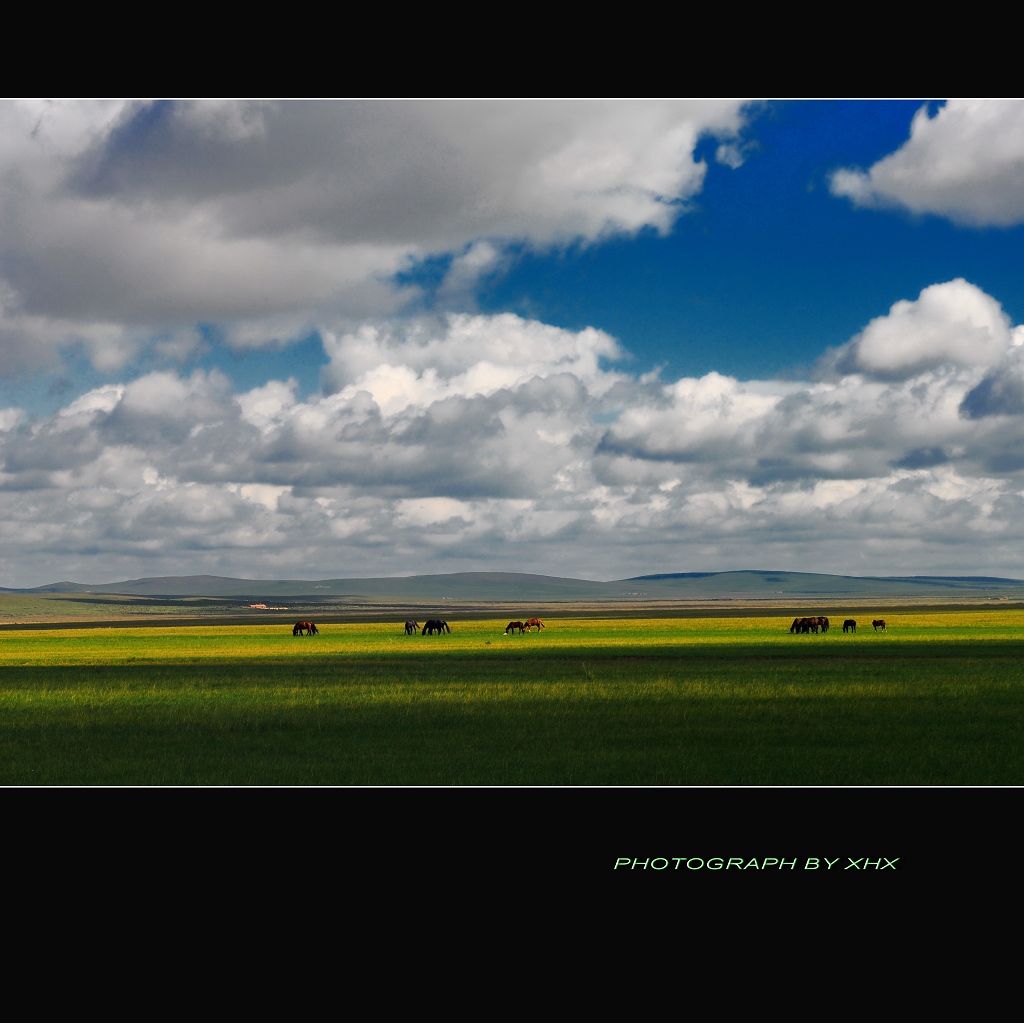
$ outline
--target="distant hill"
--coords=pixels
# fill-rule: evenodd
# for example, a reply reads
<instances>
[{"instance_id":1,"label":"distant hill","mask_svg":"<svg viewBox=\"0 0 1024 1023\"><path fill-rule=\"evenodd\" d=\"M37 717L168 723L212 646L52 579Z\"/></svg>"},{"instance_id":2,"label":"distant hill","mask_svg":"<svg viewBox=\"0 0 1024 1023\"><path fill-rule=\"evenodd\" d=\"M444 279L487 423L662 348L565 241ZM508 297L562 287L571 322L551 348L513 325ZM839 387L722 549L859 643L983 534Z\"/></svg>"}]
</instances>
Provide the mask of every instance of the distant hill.
<instances>
[{"instance_id":1,"label":"distant hill","mask_svg":"<svg viewBox=\"0 0 1024 1023\"><path fill-rule=\"evenodd\" d=\"M725 596L729 595L757 597L822 594L877 596L939 595L971 592L981 595L999 594L1024 596L1024 580L982 576L919 576L863 577L809 573L754 571L735 571L715 573L675 573L636 577L625 581L659 593L688 591L703 596Z\"/></svg>"},{"instance_id":2,"label":"distant hill","mask_svg":"<svg viewBox=\"0 0 1024 1023\"><path fill-rule=\"evenodd\" d=\"M605 582L520 573L480 572L401 577L311 580L249 580L206 575L147 578L104 584L81 584L65 581L28 589L4 590L21 593L81 593L189 597L227 597L258 601L288 597L355 598L435 601L441 599L476 601L531 600L541 601L658 600L689 600L737 598L762 599L834 595L873 597L1010 596L1024 598L1024 580L979 576L950 576L859 577L810 573L759 571L731 571L727 572L666 573Z\"/></svg>"}]
</instances>

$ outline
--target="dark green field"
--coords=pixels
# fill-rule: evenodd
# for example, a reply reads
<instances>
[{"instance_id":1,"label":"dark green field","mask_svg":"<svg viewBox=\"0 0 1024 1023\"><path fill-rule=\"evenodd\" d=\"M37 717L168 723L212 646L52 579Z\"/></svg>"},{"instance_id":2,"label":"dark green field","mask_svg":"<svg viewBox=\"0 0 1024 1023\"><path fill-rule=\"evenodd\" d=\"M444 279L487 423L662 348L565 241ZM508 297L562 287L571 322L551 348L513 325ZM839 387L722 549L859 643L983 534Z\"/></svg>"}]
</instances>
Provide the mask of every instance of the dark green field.
<instances>
[{"instance_id":1,"label":"dark green field","mask_svg":"<svg viewBox=\"0 0 1024 1023\"><path fill-rule=\"evenodd\" d=\"M0 638L0 784L594 785L1024 785L1024 611L893 615L887 634L871 632L869 615L861 617L858 635L843 635L836 621L827 636L791 636L781 618L550 620L542 633L505 637L501 621L453 621L451 637L405 637L400 625L327 625L319 637L293 638L289 627L273 626L7 631Z\"/></svg>"}]
</instances>

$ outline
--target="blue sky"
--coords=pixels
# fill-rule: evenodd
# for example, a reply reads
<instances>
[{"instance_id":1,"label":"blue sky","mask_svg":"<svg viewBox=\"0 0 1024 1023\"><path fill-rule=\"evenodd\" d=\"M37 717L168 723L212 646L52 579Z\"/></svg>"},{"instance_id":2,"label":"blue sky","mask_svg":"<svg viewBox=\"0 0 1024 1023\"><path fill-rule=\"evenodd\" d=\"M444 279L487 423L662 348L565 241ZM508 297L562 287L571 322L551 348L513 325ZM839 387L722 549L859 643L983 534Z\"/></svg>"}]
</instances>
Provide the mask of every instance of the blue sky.
<instances>
[{"instance_id":1,"label":"blue sky","mask_svg":"<svg viewBox=\"0 0 1024 1023\"><path fill-rule=\"evenodd\" d=\"M964 229L941 217L856 207L829 194L828 175L838 167L868 166L905 143L912 114L924 104L913 102L770 103L750 123L750 151L742 167L733 169L710 162L714 146L707 143L708 178L690 213L680 217L668 237L645 234L576 252L571 260L548 256L532 261L497 280L481 297L481 309L513 309L573 329L596 324L612 333L647 363L665 363L668 376L718 371L746 379L807 366L829 346L841 345L895 301L918 293L929 284L962 276L999 298L1016 323L1024 321L1024 276L1020 273L1024 234L1019 226Z\"/></svg>"},{"instance_id":2,"label":"blue sky","mask_svg":"<svg viewBox=\"0 0 1024 1023\"><path fill-rule=\"evenodd\" d=\"M7 102L0 105L0 488L4 493L0 586L202 572L243 576L323 577L514 569L606 579L655 572L775 567L848 573L1024 574L1024 349L1021 247L1024 240L1024 105L1013 101L650 101L606 102Z\"/></svg>"}]
</instances>

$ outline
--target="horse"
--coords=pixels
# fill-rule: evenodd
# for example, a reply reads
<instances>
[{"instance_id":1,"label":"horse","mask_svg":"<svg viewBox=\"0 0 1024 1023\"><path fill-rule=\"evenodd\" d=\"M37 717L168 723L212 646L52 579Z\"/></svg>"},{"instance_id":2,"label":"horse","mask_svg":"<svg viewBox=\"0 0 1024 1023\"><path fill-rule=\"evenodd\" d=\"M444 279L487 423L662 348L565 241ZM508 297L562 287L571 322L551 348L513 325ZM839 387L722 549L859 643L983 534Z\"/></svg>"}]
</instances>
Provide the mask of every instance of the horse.
<instances>
[{"instance_id":1,"label":"horse","mask_svg":"<svg viewBox=\"0 0 1024 1023\"><path fill-rule=\"evenodd\" d=\"M311 635L318 634L318 629L312 621L301 621L296 623L293 629L293 636L302 635Z\"/></svg>"},{"instance_id":2,"label":"horse","mask_svg":"<svg viewBox=\"0 0 1024 1023\"><path fill-rule=\"evenodd\" d=\"M849 619L844 621L843 626L843 633L851 632L856 633L857 624L855 620Z\"/></svg>"},{"instance_id":3,"label":"horse","mask_svg":"<svg viewBox=\"0 0 1024 1023\"><path fill-rule=\"evenodd\" d=\"M799 634L813 633L816 634L820 631L827 632L829 627L829 622L827 618L823 617L805 617L795 619L790 629L791 634L795 632Z\"/></svg>"},{"instance_id":4,"label":"horse","mask_svg":"<svg viewBox=\"0 0 1024 1023\"><path fill-rule=\"evenodd\" d=\"M406 636L414 634L419 631L419 626L417 622L413 620L410 620L405 623L405 632Z\"/></svg>"},{"instance_id":5,"label":"horse","mask_svg":"<svg viewBox=\"0 0 1024 1023\"><path fill-rule=\"evenodd\" d=\"M445 632L451 632L447 622L442 620L428 620L425 624L420 635L432 634L436 633L441 634Z\"/></svg>"},{"instance_id":6,"label":"horse","mask_svg":"<svg viewBox=\"0 0 1024 1023\"><path fill-rule=\"evenodd\" d=\"M510 621L505 630L506 636L510 632L514 632L518 631L521 635L526 627L522 621Z\"/></svg>"},{"instance_id":7,"label":"horse","mask_svg":"<svg viewBox=\"0 0 1024 1023\"><path fill-rule=\"evenodd\" d=\"M537 627L538 631L545 627L542 621L538 618L531 618L525 623L527 631L531 631L533 627Z\"/></svg>"},{"instance_id":8,"label":"horse","mask_svg":"<svg viewBox=\"0 0 1024 1023\"><path fill-rule=\"evenodd\" d=\"M880 627L883 632L887 631L886 626L886 621L882 619L877 620L873 620L872 624L875 632L877 632Z\"/></svg>"}]
</instances>

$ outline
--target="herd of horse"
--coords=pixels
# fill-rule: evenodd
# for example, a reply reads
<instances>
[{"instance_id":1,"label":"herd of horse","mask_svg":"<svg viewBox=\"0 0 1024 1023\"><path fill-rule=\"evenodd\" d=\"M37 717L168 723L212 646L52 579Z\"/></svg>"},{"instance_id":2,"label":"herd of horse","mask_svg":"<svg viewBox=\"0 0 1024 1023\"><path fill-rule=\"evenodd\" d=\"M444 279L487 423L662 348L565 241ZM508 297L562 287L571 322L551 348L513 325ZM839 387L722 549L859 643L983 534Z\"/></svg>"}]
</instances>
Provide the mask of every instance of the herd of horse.
<instances>
[{"instance_id":1,"label":"herd of horse","mask_svg":"<svg viewBox=\"0 0 1024 1023\"><path fill-rule=\"evenodd\" d=\"M451 633L450 625L445 620L427 620L422 628L414 619L405 622L405 635L413 635L418 632L422 635L427 635ZM518 621L510 622L504 631L506 635L510 632L531 632L533 628L542 629L546 626L539 618L533 618L526 621ZM293 628L293 636L304 635L309 636L319 634L317 627L312 621L298 621Z\"/></svg>"},{"instance_id":2,"label":"herd of horse","mask_svg":"<svg viewBox=\"0 0 1024 1023\"><path fill-rule=\"evenodd\" d=\"M543 622L538 618L533 618L526 621L513 621L509 622L504 631L505 635L517 632L521 634L525 632L531 632L534 627L539 631L545 627Z\"/></svg>"},{"instance_id":3,"label":"herd of horse","mask_svg":"<svg viewBox=\"0 0 1024 1023\"><path fill-rule=\"evenodd\" d=\"M429 620L425 622L420 635L429 635L436 634L440 635L446 633L450 634L451 630L447 622L443 620ZM406 635L410 634L410 625L412 625L412 632L414 633L418 627L416 622L406 622Z\"/></svg>"},{"instance_id":4,"label":"herd of horse","mask_svg":"<svg viewBox=\"0 0 1024 1023\"><path fill-rule=\"evenodd\" d=\"M419 630L421 635L451 633L451 630L447 622L442 620L430 620L426 621L421 631L418 623L414 620L410 620L405 623L405 635L415 635Z\"/></svg>"},{"instance_id":5,"label":"herd of horse","mask_svg":"<svg viewBox=\"0 0 1024 1023\"><path fill-rule=\"evenodd\" d=\"M795 619L790 629L790 633L812 633L817 634L820 630L823 634L829 630L829 619L826 617L806 617Z\"/></svg>"},{"instance_id":6,"label":"herd of horse","mask_svg":"<svg viewBox=\"0 0 1024 1023\"><path fill-rule=\"evenodd\" d=\"M427 620L421 629L416 620L410 620L405 623L405 635L413 635L418 632L423 635L451 633L450 627L446 621L440 620ZM532 618L525 622L519 621L510 622L504 631L506 635L510 632L530 632L535 627L539 630L545 627L543 622L538 618Z\"/></svg>"},{"instance_id":7,"label":"herd of horse","mask_svg":"<svg viewBox=\"0 0 1024 1023\"><path fill-rule=\"evenodd\" d=\"M823 616L795 618L789 630L791 634L828 633L830 624L828 618ZM427 620L421 630L419 624L413 620L405 622L405 635L415 635L418 631L422 635L452 633L448 623L443 620ZM539 618L532 618L525 621L510 621L504 630L504 634L532 632L535 627L538 631L546 627ZM293 636L304 635L310 636L319 634L317 627L312 621L298 621L293 628ZM846 619L842 627L844 633L856 633L858 623L853 619ZM882 618L871 621L874 631L887 631L886 621Z\"/></svg>"},{"instance_id":8,"label":"herd of horse","mask_svg":"<svg viewBox=\"0 0 1024 1023\"><path fill-rule=\"evenodd\" d=\"M434 634L441 634L446 632L450 634L451 630L447 622L442 620L429 620L424 624L421 635ZM293 628L293 636L305 635L309 636L319 634L317 627L312 621L298 621ZM420 628L417 622L410 620L405 623L405 635L415 634Z\"/></svg>"},{"instance_id":9,"label":"herd of horse","mask_svg":"<svg viewBox=\"0 0 1024 1023\"><path fill-rule=\"evenodd\" d=\"M829 632L829 618L821 616L813 617L795 618L789 630L791 634L810 633L816 634ZM856 620L848 619L843 622L843 633L856 633L857 625ZM887 631L886 621L882 618L871 621L874 631Z\"/></svg>"}]
</instances>

